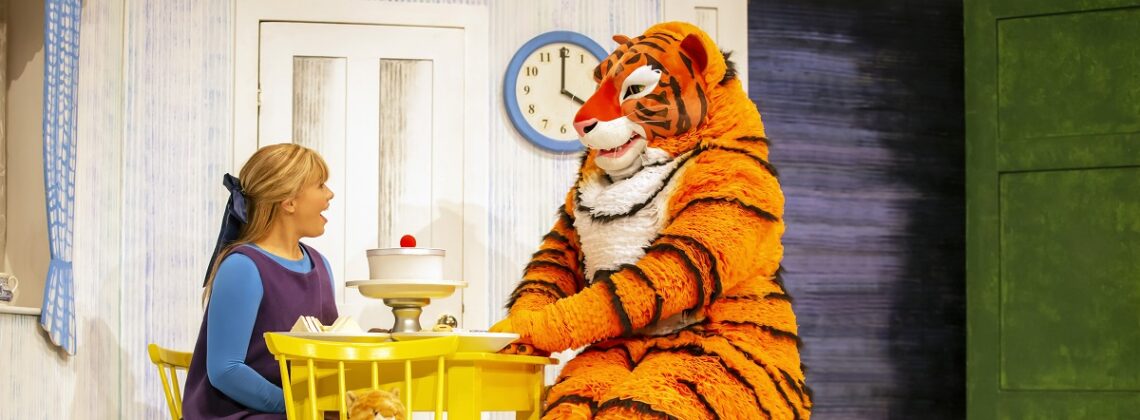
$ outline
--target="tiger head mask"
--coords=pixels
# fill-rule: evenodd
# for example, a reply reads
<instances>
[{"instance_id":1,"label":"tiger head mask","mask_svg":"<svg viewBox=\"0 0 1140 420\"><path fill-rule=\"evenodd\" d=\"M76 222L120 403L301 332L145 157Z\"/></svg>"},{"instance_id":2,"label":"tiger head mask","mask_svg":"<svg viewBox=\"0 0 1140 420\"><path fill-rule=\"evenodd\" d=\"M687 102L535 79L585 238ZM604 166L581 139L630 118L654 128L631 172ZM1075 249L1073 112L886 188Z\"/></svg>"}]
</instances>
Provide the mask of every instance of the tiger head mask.
<instances>
[{"instance_id":1,"label":"tiger head mask","mask_svg":"<svg viewBox=\"0 0 1140 420\"><path fill-rule=\"evenodd\" d=\"M623 179L640 170L645 164L669 159L692 149L698 144L700 137L697 132L706 123L710 108L710 93L736 78L732 65L703 31L693 25L677 22L654 25L642 35L631 39L620 34L613 38L620 46L595 68L593 76L598 85L597 89L576 114L573 124L582 143L588 147L588 159L614 179Z\"/></svg>"}]
</instances>

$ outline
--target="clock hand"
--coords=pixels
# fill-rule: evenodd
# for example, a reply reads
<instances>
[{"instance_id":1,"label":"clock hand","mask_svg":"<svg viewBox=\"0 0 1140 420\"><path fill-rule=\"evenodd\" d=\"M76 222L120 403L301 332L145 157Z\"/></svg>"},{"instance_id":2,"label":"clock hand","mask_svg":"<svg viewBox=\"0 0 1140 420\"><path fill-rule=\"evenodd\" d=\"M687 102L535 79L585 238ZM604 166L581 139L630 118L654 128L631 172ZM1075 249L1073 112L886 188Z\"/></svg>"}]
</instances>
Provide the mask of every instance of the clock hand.
<instances>
[{"instance_id":1,"label":"clock hand","mask_svg":"<svg viewBox=\"0 0 1140 420\"><path fill-rule=\"evenodd\" d=\"M565 47L560 47L559 52L561 63L560 86L560 93L580 104L585 104L584 100L574 95L567 90L565 84L565 74L566 60L569 56L569 50Z\"/></svg>"},{"instance_id":2,"label":"clock hand","mask_svg":"<svg viewBox=\"0 0 1140 420\"><path fill-rule=\"evenodd\" d=\"M565 86L565 75L566 59L568 56L569 51L567 47L562 47L559 49L560 61L561 59L560 88L563 93L567 92L566 91Z\"/></svg>"},{"instance_id":3,"label":"clock hand","mask_svg":"<svg viewBox=\"0 0 1140 420\"><path fill-rule=\"evenodd\" d=\"M584 105L585 101L566 90L562 90L562 94L568 97L574 101L580 104Z\"/></svg>"}]
</instances>

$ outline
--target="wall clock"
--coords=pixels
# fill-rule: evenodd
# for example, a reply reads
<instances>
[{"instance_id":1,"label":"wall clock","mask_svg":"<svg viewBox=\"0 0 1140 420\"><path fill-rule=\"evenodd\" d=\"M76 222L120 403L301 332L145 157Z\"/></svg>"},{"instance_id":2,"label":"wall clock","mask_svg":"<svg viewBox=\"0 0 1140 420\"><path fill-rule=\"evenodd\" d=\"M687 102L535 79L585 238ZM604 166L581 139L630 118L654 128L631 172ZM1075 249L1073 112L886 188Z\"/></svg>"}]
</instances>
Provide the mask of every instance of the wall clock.
<instances>
[{"instance_id":1,"label":"wall clock","mask_svg":"<svg viewBox=\"0 0 1140 420\"><path fill-rule=\"evenodd\" d=\"M573 117L586 99L594 92L596 85L593 79L593 69L608 55L603 48L591 39L579 33L568 31L552 31L540 35L527 42L516 52L508 65L503 85L504 103L512 124L523 137L539 147L556 152L575 152L584 149L573 126Z\"/></svg>"}]
</instances>

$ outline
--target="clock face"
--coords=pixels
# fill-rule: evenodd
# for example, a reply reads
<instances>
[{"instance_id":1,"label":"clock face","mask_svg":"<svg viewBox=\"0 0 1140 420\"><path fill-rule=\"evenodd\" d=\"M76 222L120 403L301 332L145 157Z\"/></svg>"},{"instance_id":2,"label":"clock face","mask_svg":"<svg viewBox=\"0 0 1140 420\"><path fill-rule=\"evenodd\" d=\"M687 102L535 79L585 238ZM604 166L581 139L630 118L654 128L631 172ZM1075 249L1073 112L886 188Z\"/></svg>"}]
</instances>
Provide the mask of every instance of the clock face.
<instances>
[{"instance_id":1,"label":"clock face","mask_svg":"<svg viewBox=\"0 0 1140 420\"><path fill-rule=\"evenodd\" d=\"M526 56L519 69L514 88L517 101L517 111L531 128L538 133L555 140L571 142L577 140L578 136L573 126L573 119L578 110L593 93L596 87L592 74L599 61L595 54L583 47L570 42L552 42L539 47Z\"/></svg>"},{"instance_id":2,"label":"clock face","mask_svg":"<svg viewBox=\"0 0 1140 420\"><path fill-rule=\"evenodd\" d=\"M596 86L592 78L594 69L607 54L603 48L587 36L573 31L551 31L539 35L522 45L509 62L502 87L505 109L512 124L522 137L537 146L552 152L577 152L584 149L573 126L574 116L587 99L594 93Z\"/></svg>"}]
</instances>

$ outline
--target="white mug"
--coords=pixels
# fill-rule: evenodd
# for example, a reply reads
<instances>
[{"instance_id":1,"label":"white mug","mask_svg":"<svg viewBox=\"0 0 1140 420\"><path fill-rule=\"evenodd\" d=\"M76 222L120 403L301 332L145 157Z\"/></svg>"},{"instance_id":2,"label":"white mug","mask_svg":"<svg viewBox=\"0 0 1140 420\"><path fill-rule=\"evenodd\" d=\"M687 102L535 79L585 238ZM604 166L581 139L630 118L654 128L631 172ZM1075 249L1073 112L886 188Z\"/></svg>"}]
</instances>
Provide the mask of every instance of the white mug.
<instances>
[{"instance_id":1,"label":"white mug","mask_svg":"<svg viewBox=\"0 0 1140 420\"><path fill-rule=\"evenodd\" d=\"M0 273L0 304L9 304L16 300L16 291L18 287L18 279L14 275L7 273Z\"/></svg>"}]
</instances>

